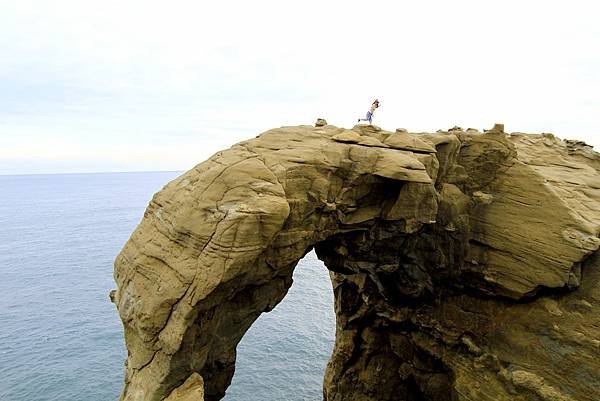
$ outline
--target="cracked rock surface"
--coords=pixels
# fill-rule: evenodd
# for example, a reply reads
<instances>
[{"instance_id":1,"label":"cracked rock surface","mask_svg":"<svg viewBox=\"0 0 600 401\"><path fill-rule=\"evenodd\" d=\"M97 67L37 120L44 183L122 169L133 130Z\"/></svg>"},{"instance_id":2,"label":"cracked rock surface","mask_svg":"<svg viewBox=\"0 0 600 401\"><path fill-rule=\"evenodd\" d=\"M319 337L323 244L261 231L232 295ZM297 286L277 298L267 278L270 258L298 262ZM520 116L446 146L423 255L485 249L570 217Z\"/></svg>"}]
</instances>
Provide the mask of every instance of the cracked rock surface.
<instances>
[{"instance_id":1,"label":"cracked rock surface","mask_svg":"<svg viewBox=\"0 0 600 401\"><path fill-rule=\"evenodd\" d=\"M336 342L324 379L323 392L326 401L448 400L591 401L600 399L600 155L580 141L563 141L551 135L505 134L501 124L484 133L459 128L431 133L388 132L371 125L346 129L328 125L324 120L315 126L280 127L224 150L169 183L152 198L143 218L115 261L116 292L110 294L123 322L128 353L121 401L221 400L234 373L237 343L261 313L270 311L282 300L292 283L293 268L312 248L330 271L335 296Z\"/></svg>"}]
</instances>

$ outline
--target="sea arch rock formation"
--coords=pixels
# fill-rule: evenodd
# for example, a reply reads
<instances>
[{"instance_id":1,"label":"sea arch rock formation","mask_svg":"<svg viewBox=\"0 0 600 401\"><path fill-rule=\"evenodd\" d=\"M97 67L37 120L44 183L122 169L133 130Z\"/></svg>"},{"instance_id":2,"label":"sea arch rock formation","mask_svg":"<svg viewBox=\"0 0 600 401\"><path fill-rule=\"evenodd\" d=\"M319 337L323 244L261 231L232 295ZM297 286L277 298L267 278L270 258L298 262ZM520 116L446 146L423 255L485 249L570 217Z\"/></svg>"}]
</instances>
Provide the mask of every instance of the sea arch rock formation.
<instances>
[{"instance_id":1,"label":"sea arch rock formation","mask_svg":"<svg viewBox=\"0 0 600 401\"><path fill-rule=\"evenodd\" d=\"M193 399L203 391L206 400L221 400L234 372L237 343L260 314L274 308L288 292L296 263L313 248L330 271L334 289L337 327L335 348L324 379L324 400L592 400L600 398L600 256L600 156L582 142L557 140L553 135L506 134L500 124L485 133L457 128L436 133L387 132L374 126L335 127L322 122L318 125L277 128L221 151L168 184L152 198L142 220L115 261L116 292L111 294L123 323L128 354L121 401Z\"/></svg>"}]
</instances>

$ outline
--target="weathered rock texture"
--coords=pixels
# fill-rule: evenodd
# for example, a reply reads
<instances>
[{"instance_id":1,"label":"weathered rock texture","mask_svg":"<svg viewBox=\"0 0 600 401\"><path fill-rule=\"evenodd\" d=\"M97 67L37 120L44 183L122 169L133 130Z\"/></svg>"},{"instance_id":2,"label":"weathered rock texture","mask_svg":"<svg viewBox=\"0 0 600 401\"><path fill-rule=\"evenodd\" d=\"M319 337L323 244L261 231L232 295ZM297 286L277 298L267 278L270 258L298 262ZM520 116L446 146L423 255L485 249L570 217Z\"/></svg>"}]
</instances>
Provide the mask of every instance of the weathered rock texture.
<instances>
[{"instance_id":1,"label":"weathered rock texture","mask_svg":"<svg viewBox=\"0 0 600 401\"><path fill-rule=\"evenodd\" d=\"M600 156L583 143L560 140L551 135L504 134L501 124L484 133L456 127L447 132L412 134L400 129L394 134L369 125L343 129L320 122L318 127L305 126L274 129L217 154L170 183L153 197L142 221L117 258L115 268L116 292L113 297L124 325L128 354L122 401L200 398L203 377L205 400L220 400L233 376L237 343L259 315L272 309L286 295L296 263L314 247L332 275L337 319L336 344L324 380L324 398L329 401L385 400L600 400Z\"/></svg>"}]
</instances>

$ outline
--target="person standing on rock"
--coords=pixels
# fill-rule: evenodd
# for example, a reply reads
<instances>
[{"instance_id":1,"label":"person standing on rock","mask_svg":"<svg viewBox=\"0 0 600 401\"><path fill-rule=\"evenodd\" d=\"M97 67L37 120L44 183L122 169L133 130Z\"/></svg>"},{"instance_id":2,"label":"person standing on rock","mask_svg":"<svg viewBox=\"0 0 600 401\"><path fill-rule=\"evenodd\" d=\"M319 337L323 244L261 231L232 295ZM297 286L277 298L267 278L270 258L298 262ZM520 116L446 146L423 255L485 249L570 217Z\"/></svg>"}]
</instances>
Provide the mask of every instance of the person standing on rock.
<instances>
[{"instance_id":1,"label":"person standing on rock","mask_svg":"<svg viewBox=\"0 0 600 401\"><path fill-rule=\"evenodd\" d=\"M366 115L366 118L362 119L360 118L359 117L358 122L363 121L368 121L370 125L372 122L372 117L375 110L376 109L379 107L379 100L377 99L375 99Z\"/></svg>"}]
</instances>

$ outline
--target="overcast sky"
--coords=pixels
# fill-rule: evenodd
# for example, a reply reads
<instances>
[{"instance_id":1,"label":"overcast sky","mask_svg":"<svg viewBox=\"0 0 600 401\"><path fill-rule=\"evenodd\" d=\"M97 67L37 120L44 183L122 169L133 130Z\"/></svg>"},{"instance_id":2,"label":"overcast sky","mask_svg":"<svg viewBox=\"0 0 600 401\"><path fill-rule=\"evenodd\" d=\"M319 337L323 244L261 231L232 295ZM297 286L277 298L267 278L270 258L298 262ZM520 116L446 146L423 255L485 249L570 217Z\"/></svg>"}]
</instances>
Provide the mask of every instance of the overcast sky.
<instances>
[{"instance_id":1,"label":"overcast sky","mask_svg":"<svg viewBox=\"0 0 600 401\"><path fill-rule=\"evenodd\" d=\"M313 123L319 116L338 126L351 127L376 96L382 101L373 123L391 131L400 126L415 131L463 126L483 129L503 121L507 131L552 132L563 138L577 138L600 147L600 8L597 1L368 1L176 1L54 1L0 0L0 174L188 169L215 152L272 127Z\"/></svg>"}]
</instances>

